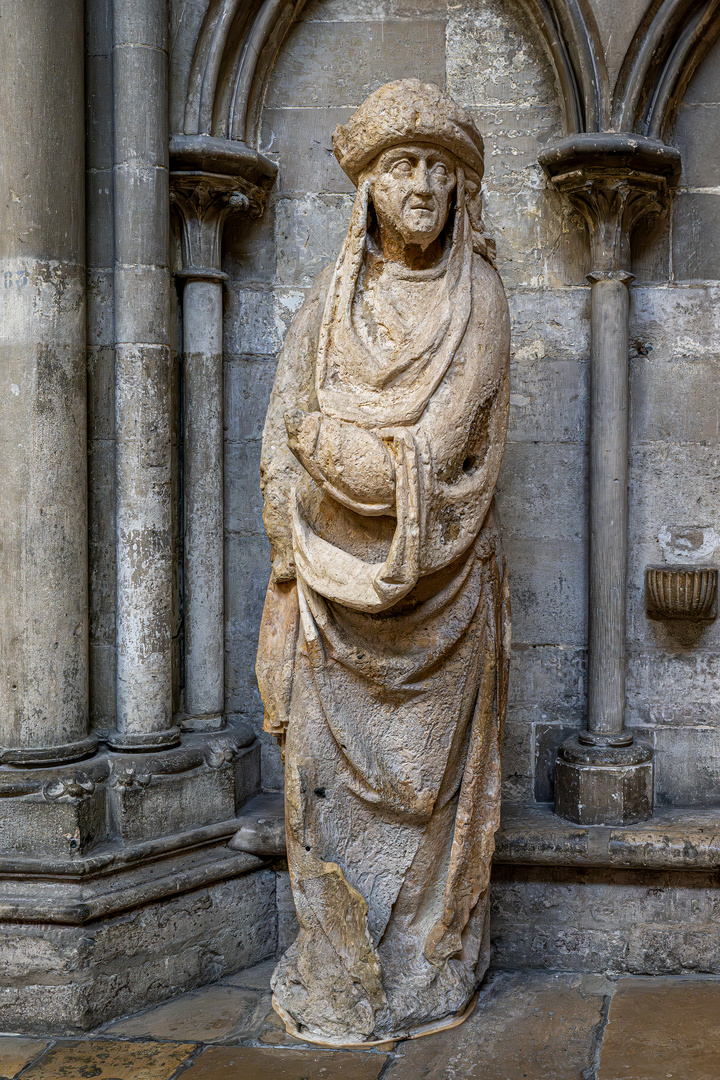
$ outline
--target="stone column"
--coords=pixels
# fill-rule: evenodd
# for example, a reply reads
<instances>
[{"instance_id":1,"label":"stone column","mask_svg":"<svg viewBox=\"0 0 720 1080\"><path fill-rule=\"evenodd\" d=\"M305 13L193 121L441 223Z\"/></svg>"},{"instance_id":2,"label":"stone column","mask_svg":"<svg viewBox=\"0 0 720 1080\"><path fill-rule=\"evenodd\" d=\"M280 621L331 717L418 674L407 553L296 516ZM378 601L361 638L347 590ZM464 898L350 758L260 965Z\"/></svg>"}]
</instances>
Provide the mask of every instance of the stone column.
<instances>
[{"instance_id":1,"label":"stone column","mask_svg":"<svg viewBox=\"0 0 720 1080\"><path fill-rule=\"evenodd\" d=\"M592 285L591 304L590 458L590 522L588 640L588 706L587 731L579 735L581 745L612 746L630 746L634 738L625 729L627 528L628 516L629 354L628 338L629 286L634 276L625 270L595 269L588 276Z\"/></svg>"},{"instance_id":2,"label":"stone column","mask_svg":"<svg viewBox=\"0 0 720 1080\"><path fill-rule=\"evenodd\" d=\"M113 51L115 165L114 170L116 428L117 604L117 728L107 739L114 749L129 751L153 750L177 744L180 735L172 720L171 603L172 599L170 376L169 325L169 205L167 51L168 18L166 0L114 0Z\"/></svg>"},{"instance_id":3,"label":"stone column","mask_svg":"<svg viewBox=\"0 0 720 1080\"><path fill-rule=\"evenodd\" d=\"M0 724L0 761L34 766L75 760L93 751L98 741L88 735L88 675L84 188L83 6L81 0L4 0L0 41L0 198L3 212L0 234Z\"/></svg>"},{"instance_id":4,"label":"stone column","mask_svg":"<svg viewBox=\"0 0 720 1080\"><path fill-rule=\"evenodd\" d=\"M191 730L212 730L223 727L224 697L224 504L223 481L223 370L222 337L223 285L221 275L211 276L209 267L195 275L189 268L183 292L184 535L185 715L182 727Z\"/></svg>"},{"instance_id":5,"label":"stone column","mask_svg":"<svg viewBox=\"0 0 720 1080\"><path fill-rule=\"evenodd\" d=\"M588 640L588 729L563 743L556 763L555 808L557 814L582 824L628 824L649 818L653 811L653 767L651 750L636 741L625 727L627 527L628 494L629 349L628 337L631 231L643 217L660 212L679 176L680 162L678 151L643 137L610 133L574 137L543 153L539 159L557 188L570 199L586 221L591 241L592 329L590 449L590 526Z\"/></svg>"},{"instance_id":6,"label":"stone column","mask_svg":"<svg viewBox=\"0 0 720 1080\"><path fill-rule=\"evenodd\" d=\"M184 548L185 706L183 729L198 731L222 728L224 707L224 633L223 354L222 344L223 282L228 279L221 269L221 247L224 222L230 212L258 213L262 210L264 190L255 183L274 175L273 164L243 145L205 136L175 136L172 143L172 200L180 226L183 268L177 276L185 280L182 302L183 310Z\"/></svg>"}]
</instances>

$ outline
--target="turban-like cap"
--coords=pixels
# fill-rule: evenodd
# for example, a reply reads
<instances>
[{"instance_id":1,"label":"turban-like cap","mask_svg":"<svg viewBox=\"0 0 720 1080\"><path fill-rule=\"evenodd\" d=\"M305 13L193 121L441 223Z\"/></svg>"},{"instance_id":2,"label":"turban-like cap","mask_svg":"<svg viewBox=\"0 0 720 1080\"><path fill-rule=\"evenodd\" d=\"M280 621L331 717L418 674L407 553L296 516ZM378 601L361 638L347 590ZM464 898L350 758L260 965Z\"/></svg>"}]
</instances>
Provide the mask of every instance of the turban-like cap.
<instances>
[{"instance_id":1,"label":"turban-like cap","mask_svg":"<svg viewBox=\"0 0 720 1080\"><path fill-rule=\"evenodd\" d=\"M381 151L406 143L428 143L441 146L452 153L480 180L484 170L484 145L471 117L435 84L423 83L415 78L388 82L371 94L344 125L338 125L332 139L333 150L341 167L356 186L361 172Z\"/></svg>"}]
</instances>

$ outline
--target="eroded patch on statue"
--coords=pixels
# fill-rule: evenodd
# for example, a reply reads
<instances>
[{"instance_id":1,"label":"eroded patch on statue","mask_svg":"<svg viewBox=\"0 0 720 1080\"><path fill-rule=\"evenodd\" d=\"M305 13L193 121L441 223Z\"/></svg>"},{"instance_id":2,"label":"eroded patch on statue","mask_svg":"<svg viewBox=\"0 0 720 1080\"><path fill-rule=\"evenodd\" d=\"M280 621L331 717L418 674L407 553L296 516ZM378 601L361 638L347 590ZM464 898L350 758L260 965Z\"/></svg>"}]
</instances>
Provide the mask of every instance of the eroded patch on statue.
<instances>
[{"instance_id":1,"label":"eroded patch on statue","mask_svg":"<svg viewBox=\"0 0 720 1080\"><path fill-rule=\"evenodd\" d=\"M463 1016L487 967L489 869L499 817L501 741L506 702L509 629L508 590L493 499L506 436L509 393L509 321L505 295L479 215L484 144L469 115L435 86L406 79L380 87L334 135L335 156L358 188L349 230L336 264L322 272L290 328L280 359L264 432L262 467L265 526L272 545L273 570L256 666L269 729L285 744L288 862L301 931L273 976L274 1002L292 1032L310 1041L344 1045L395 1038Z\"/></svg>"}]
</instances>

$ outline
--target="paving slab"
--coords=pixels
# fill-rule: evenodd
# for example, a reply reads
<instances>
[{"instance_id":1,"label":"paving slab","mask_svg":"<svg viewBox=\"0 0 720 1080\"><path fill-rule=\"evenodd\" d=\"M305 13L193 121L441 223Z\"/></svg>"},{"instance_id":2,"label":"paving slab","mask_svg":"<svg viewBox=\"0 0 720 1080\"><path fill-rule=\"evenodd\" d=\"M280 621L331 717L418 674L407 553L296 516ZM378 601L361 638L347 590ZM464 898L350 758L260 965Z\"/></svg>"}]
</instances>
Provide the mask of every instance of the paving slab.
<instances>
[{"instance_id":1,"label":"paving slab","mask_svg":"<svg viewBox=\"0 0 720 1080\"><path fill-rule=\"evenodd\" d=\"M81 1080L88 1077L94 1080L170 1080L180 1065L188 1059L195 1049L193 1044L144 1043L118 1042L103 1040L88 1040L69 1043L60 1043L53 1046L38 1060L23 1072L23 1080Z\"/></svg>"},{"instance_id":2,"label":"paving slab","mask_svg":"<svg viewBox=\"0 0 720 1080\"><path fill-rule=\"evenodd\" d=\"M720 979L683 977L645 978L620 978L610 1005L608 1020L601 1047L597 1080L717 1080L720 1075Z\"/></svg>"},{"instance_id":3,"label":"paving slab","mask_svg":"<svg viewBox=\"0 0 720 1080\"><path fill-rule=\"evenodd\" d=\"M267 961L231 975L225 978L224 983L249 989L264 990L270 990L270 979L278 961L274 958Z\"/></svg>"},{"instance_id":4,"label":"paving slab","mask_svg":"<svg viewBox=\"0 0 720 1080\"><path fill-rule=\"evenodd\" d=\"M384 1075L383 1080L584 1080L590 1073L603 1014L607 987L604 980L595 977L526 972L498 974L481 993L475 1012L462 1026L439 1034L401 1043L394 1062Z\"/></svg>"},{"instance_id":5,"label":"paving slab","mask_svg":"<svg viewBox=\"0 0 720 1080\"><path fill-rule=\"evenodd\" d=\"M265 1018L262 1029L257 1038L259 1042L265 1045L275 1047L305 1047L307 1044L291 1035L286 1030L284 1023L271 1006Z\"/></svg>"},{"instance_id":6,"label":"paving slab","mask_svg":"<svg viewBox=\"0 0 720 1080\"><path fill-rule=\"evenodd\" d=\"M248 1038L261 1032L266 1015L271 1008L271 996L269 991L264 992L230 985L219 985L191 994L182 996L141 1014L111 1024L103 1030L115 1035L146 1036L160 1039L211 1042L231 1036Z\"/></svg>"},{"instance_id":7,"label":"paving slab","mask_svg":"<svg viewBox=\"0 0 720 1080\"><path fill-rule=\"evenodd\" d=\"M48 1045L48 1040L15 1037L0 1037L0 1080L13 1080L19 1072L23 1068L40 1055Z\"/></svg>"},{"instance_id":8,"label":"paving slab","mask_svg":"<svg viewBox=\"0 0 720 1080\"><path fill-rule=\"evenodd\" d=\"M387 1061L387 1055L367 1052L348 1052L317 1049L291 1050L265 1048L227 1047L210 1047L202 1052L187 1071L182 1073L183 1080L284 1080L376 1080Z\"/></svg>"}]
</instances>

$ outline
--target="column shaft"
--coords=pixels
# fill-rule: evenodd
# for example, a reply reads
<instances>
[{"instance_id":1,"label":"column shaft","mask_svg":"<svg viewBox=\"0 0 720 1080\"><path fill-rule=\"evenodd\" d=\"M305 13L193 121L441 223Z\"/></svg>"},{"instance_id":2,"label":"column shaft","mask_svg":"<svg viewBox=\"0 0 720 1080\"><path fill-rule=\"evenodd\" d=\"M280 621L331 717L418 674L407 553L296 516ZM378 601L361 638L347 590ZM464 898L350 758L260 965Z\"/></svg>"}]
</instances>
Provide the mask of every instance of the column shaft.
<instances>
[{"instance_id":1,"label":"column shaft","mask_svg":"<svg viewBox=\"0 0 720 1080\"><path fill-rule=\"evenodd\" d=\"M592 346L590 412L590 526L588 640L588 728L567 739L558 750L555 773L555 813L584 825L621 825L646 820L653 812L653 751L625 729L627 560L628 544L629 295L632 229L642 220L663 210L681 175L680 155L675 149L635 133L592 132L573 135L541 153L539 161L558 190L565 193L588 224L593 271L587 276L592 285Z\"/></svg>"},{"instance_id":2,"label":"column shaft","mask_svg":"<svg viewBox=\"0 0 720 1080\"><path fill-rule=\"evenodd\" d=\"M172 602L170 376L169 327L169 224L167 0L115 0L113 52L115 161L114 184L116 411L117 621L117 730L109 736L112 747L128 750L150 750L177 743L179 734L172 724L171 606Z\"/></svg>"},{"instance_id":3,"label":"column shaft","mask_svg":"<svg viewBox=\"0 0 720 1080\"><path fill-rule=\"evenodd\" d=\"M224 703L224 587L223 440L222 281L189 279L184 286L183 300L184 372L184 536L185 558L185 726L194 730L212 730L222 727Z\"/></svg>"},{"instance_id":4,"label":"column shaft","mask_svg":"<svg viewBox=\"0 0 720 1080\"><path fill-rule=\"evenodd\" d=\"M0 761L40 764L76 759L93 750L97 741L88 736L88 673L84 193L83 0L58 4L50 0L4 0L0 41L0 197L3 215L0 237L0 554L0 745Z\"/></svg>"},{"instance_id":5,"label":"column shaft","mask_svg":"<svg viewBox=\"0 0 720 1080\"><path fill-rule=\"evenodd\" d=\"M216 730L224 725L224 506L223 473L224 430L223 425L223 283L228 277L221 269L223 227L229 213L261 214L269 180L275 175L275 165L242 143L203 135L174 135L171 140L172 196L182 253L182 269L177 275L186 281L183 294L184 409L184 565L185 713L181 726L190 731Z\"/></svg>"},{"instance_id":6,"label":"column shaft","mask_svg":"<svg viewBox=\"0 0 720 1080\"><path fill-rule=\"evenodd\" d=\"M628 323L630 274L592 274L592 346L590 464L590 546L588 676L588 733L580 736L582 743L595 742L595 735L606 744L619 745L632 742L632 736L624 734L626 647L626 620L628 433Z\"/></svg>"}]
</instances>

